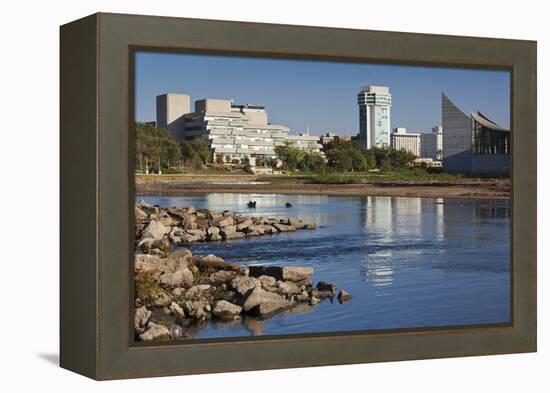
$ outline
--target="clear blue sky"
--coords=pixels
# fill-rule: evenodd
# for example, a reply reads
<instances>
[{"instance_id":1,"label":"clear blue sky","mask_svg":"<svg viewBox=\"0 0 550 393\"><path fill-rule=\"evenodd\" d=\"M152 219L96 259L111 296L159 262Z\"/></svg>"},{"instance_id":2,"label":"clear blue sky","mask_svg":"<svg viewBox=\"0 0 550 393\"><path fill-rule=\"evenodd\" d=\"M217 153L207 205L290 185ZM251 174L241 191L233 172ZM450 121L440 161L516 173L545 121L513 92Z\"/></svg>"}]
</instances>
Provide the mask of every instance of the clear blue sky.
<instances>
[{"instance_id":1,"label":"clear blue sky","mask_svg":"<svg viewBox=\"0 0 550 393\"><path fill-rule=\"evenodd\" d=\"M359 126L357 100L357 92L361 86L371 84L389 86L392 96L391 127L406 127L409 132L429 132L432 126L441 124L441 91L445 94L466 113L479 110L504 127L509 127L509 73L504 71L369 64L290 60L225 56L141 52L136 55L136 121L155 121L155 96L165 93L183 93L191 95L192 109L194 101L203 98L234 99L235 103L250 103L266 106L269 122L290 127L293 132L304 131L309 123L310 133L318 135L330 131L339 134L357 134Z\"/></svg>"}]
</instances>

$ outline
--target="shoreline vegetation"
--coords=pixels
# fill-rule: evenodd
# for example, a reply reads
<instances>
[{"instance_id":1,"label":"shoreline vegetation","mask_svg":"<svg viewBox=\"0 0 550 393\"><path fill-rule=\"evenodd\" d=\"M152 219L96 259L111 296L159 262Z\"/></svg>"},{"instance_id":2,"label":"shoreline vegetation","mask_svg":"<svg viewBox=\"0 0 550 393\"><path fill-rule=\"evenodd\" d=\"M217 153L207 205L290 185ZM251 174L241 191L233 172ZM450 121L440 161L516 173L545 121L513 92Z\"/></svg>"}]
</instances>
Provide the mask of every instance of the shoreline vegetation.
<instances>
[{"instance_id":1,"label":"shoreline vegetation","mask_svg":"<svg viewBox=\"0 0 550 393\"><path fill-rule=\"evenodd\" d=\"M250 266L246 268L213 255L195 256L188 248L193 242L210 241L226 241L303 230L316 230L315 223L306 223L297 218L280 219L241 215L229 211L217 212L208 209L182 208L162 208L139 201L135 207L136 228L134 337L139 341L148 341L190 338L203 325L212 320L222 323L240 321L248 326L257 326L250 329L254 334L262 334L257 324L282 312L307 312L326 299L337 300L341 305L352 299L352 295L344 290L337 291L337 285L321 281L314 287L312 279L314 268L305 266Z\"/></svg>"},{"instance_id":2,"label":"shoreline vegetation","mask_svg":"<svg viewBox=\"0 0 550 393\"><path fill-rule=\"evenodd\" d=\"M200 171L183 174L149 175L135 174L136 193L143 195L157 194L162 195L180 195L184 193L222 192L231 193L264 193L322 195L412 197L439 197L493 199L509 199L511 187L510 178L480 178L443 174L431 174L419 169L418 171L406 170L385 175L369 173L339 174L292 174L270 175L253 175L236 171L232 173L221 171Z\"/></svg>"}]
</instances>

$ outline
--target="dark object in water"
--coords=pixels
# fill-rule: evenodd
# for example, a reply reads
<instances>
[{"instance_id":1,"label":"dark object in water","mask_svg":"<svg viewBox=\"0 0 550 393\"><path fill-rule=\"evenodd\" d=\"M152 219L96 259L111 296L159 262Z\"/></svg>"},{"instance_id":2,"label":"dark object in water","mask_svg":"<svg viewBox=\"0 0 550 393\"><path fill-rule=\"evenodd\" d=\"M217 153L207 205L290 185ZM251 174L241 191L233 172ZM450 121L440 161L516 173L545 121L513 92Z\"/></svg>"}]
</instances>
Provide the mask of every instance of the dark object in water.
<instances>
[{"instance_id":1,"label":"dark object in water","mask_svg":"<svg viewBox=\"0 0 550 393\"><path fill-rule=\"evenodd\" d=\"M256 201L250 201L247 203L247 207L250 208L256 208Z\"/></svg>"},{"instance_id":2,"label":"dark object in water","mask_svg":"<svg viewBox=\"0 0 550 393\"><path fill-rule=\"evenodd\" d=\"M338 295L337 297L339 302L342 304L352 299L353 296L348 292L344 290L341 290Z\"/></svg>"},{"instance_id":3,"label":"dark object in water","mask_svg":"<svg viewBox=\"0 0 550 393\"><path fill-rule=\"evenodd\" d=\"M288 202L286 202L285 205L287 208L291 208L292 206L292 204Z\"/></svg>"}]
</instances>

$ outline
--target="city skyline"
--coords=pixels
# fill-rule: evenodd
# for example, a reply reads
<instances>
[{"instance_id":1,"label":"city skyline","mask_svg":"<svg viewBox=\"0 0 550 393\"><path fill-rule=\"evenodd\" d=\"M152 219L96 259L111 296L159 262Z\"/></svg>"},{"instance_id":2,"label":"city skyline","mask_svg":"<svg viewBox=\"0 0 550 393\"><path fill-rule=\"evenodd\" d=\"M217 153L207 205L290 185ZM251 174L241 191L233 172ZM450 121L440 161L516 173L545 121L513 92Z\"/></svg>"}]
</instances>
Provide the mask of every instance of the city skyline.
<instances>
[{"instance_id":1,"label":"city skyline","mask_svg":"<svg viewBox=\"0 0 550 393\"><path fill-rule=\"evenodd\" d=\"M350 63L206 55L139 52L136 56L136 121L155 121L155 99L157 95L169 92L190 94L192 102L204 98L232 99L239 104L251 103L266 106L270 122L289 126L293 133L305 132L308 127L312 135L321 135L327 132L355 135L359 130L359 116L356 100L359 89L366 84L389 86L392 94L392 111L391 128L404 127L410 132L430 133L432 127L441 124L441 91L451 97L466 112L481 110L504 127L509 127L509 72L505 71Z\"/></svg>"}]
</instances>

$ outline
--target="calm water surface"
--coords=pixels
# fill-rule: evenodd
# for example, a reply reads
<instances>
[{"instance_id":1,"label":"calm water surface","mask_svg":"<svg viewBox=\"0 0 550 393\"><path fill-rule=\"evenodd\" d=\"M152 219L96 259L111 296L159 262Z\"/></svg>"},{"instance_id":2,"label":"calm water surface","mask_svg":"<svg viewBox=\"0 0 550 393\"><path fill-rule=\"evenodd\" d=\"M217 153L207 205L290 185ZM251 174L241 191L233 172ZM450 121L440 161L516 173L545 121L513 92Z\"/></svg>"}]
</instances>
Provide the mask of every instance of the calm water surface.
<instances>
[{"instance_id":1,"label":"calm water surface","mask_svg":"<svg viewBox=\"0 0 550 393\"><path fill-rule=\"evenodd\" d=\"M225 242L198 243L190 247L193 253L199 255L213 254L242 265L297 265L315 267L314 283L320 280L331 282L353 294L353 300L344 304L326 301L314 307L304 305L264 321L252 319L225 324L211 322L193 332L193 338L350 331L361 330L500 323L508 322L510 317L509 234L510 225L508 201L437 198L278 195L209 193L180 196L139 196L135 198L165 207L188 207L207 208L219 211L229 210L245 214L275 217L296 217L317 223L322 228ZM245 208L249 200L257 200L257 209ZM292 203L293 208L285 208L286 201Z\"/></svg>"}]
</instances>

